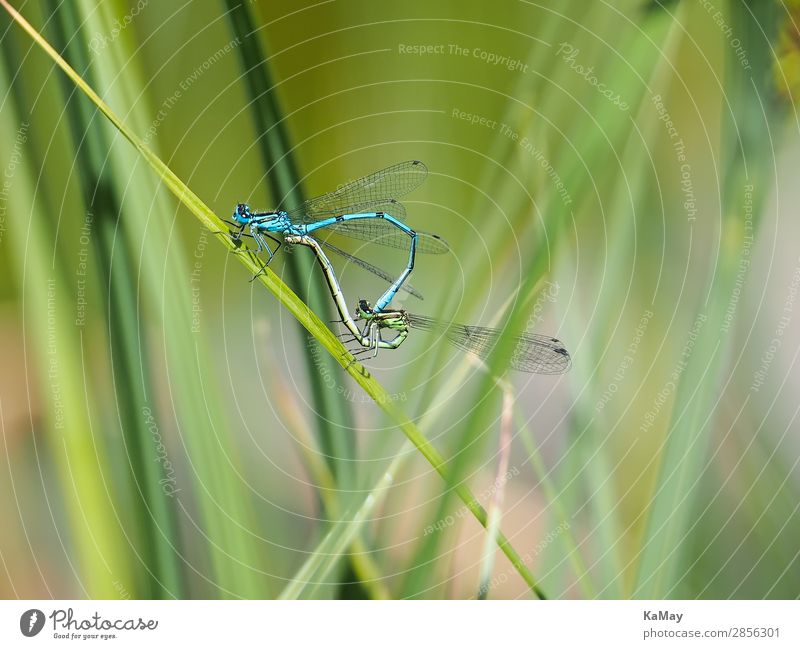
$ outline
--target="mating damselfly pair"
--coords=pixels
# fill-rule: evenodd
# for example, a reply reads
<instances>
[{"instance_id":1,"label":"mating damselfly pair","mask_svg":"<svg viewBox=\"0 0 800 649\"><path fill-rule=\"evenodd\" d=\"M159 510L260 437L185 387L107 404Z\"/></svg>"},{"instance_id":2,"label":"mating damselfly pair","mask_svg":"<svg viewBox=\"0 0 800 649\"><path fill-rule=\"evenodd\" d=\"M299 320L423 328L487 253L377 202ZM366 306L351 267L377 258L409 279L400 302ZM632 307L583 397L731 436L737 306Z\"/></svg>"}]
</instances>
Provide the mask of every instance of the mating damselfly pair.
<instances>
[{"instance_id":1,"label":"mating damselfly pair","mask_svg":"<svg viewBox=\"0 0 800 649\"><path fill-rule=\"evenodd\" d=\"M245 204L238 204L229 223L235 228L230 234L238 243L243 235L251 237L257 243L255 253L265 268L283 243L305 245L313 250L322 268L329 290L352 343L357 343L360 347L356 354L371 353L374 357L380 349L396 349L407 339L411 328L435 332L458 348L486 359L491 352L504 352L509 366L520 371L547 374L563 373L570 367L570 357L563 344L557 339L533 334L526 334L504 339L498 329L456 324L388 307L399 290L404 290L421 299L421 294L406 282L413 270L417 252L439 254L450 250L444 240L435 234L415 231L405 223L405 207L397 200L423 183L428 169L419 161L406 161L351 182L334 191L309 200L292 209L254 212ZM391 283L373 306L366 300L359 299L353 316L349 314L341 286L323 247L341 256ZM408 263L394 281L391 274L311 234L319 230L328 230L347 237L409 251ZM264 252L268 257L265 263L261 257ZM283 235L283 242L274 235Z\"/></svg>"}]
</instances>

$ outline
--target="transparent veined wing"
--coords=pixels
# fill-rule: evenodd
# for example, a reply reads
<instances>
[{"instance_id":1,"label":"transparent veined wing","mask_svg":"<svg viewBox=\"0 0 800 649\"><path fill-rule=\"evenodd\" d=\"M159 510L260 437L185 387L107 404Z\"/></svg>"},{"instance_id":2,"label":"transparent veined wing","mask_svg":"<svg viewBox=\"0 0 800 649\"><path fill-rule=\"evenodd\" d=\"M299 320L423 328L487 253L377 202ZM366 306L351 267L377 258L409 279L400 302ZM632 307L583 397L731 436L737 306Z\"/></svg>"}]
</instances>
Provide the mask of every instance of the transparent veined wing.
<instances>
[{"instance_id":1,"label":"transparent veined wing","mask_svg":"<svg viewBox=\"0 0 800 649\"><path fill-rule=\"evenodd\" d=\"M393 199L384 199L382 200L372 201L345 205L338 209L328 210L323 210L311 213L302 213L294 214L291 212L287 212L293 221L303 223L310 223L345 214L360 214L376 212L383 212L391 215L399 220L405 220L406 216L406 210L403 204Z\"/></svg>"},{"instance_id":2,"label":"transparent veined wing","mask_svg":"<svg viewBox=\"0 0 800 649\"><path fill-rule=\"evenodd\" d=\"M389 247L405 250L410 250L411 237L389 221L377 218L338 222L324 228L340 235ZM450 250L446 241L437 235L424 232L418 232L416 252L431 254L443 254Z\"/></svg>"},{"instance_id":3,"label":"transparent veined wing","mask_svg":"<svg viewBox=\"0 0 800 649\"><path fill-rule=\"evenodd\" d=\"M513 338L515 344L505 347L507 353L505 359L513 369L525 372L543 374L562 374L570 368L571 360L568 351L558 339L536 334L524 334ZM407 314L409 325L413 328L441 333L446 340L456 347L484 359L495 349L501 337L501 331L491 328L450 323L425 316Z\"/></svg>"},{"instance_id":4,"label":"transparent veined wing","mask_svg":"<svg viewBox=\"0 0 800 649\"><path fill-rule=\"evenodd\" d=\"M322 246L384 280L390 284L394 282L396 278L391 276L389 273L375 266L364 260L350 254L346 252L326 241L320 240L319 242ZM400 287L400 290L404 291L421 300L425 299L420 292L408 282L404 282Z\"/></svg>"},{"instance_id":5,"label":"transparent veined wing","mask_svg":"<svg viewBox=\"0 0 800 649\"><path fill-rule=\"evenodd\" d=\"M310 199L300 205L287 211L290 217L305 222L318 219L318 215L331 214L352 213L352 207L377 202L386 202L403 196L422 184L427 175L427 167L420 161L413 160L396 164L349 183L332 192Z\"/></svg>"}]
</instances>

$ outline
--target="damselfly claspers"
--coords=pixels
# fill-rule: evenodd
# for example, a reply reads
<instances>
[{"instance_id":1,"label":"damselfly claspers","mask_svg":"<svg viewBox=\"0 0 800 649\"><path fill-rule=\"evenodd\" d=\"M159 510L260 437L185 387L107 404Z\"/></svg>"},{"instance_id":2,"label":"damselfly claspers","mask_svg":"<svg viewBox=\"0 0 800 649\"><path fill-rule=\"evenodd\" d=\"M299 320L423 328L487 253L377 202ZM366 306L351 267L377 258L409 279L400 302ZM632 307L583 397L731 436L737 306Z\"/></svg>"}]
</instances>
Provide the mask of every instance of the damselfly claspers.
<instances>
[{"instance_id":1,"label":"damselfly claspers","mask_svg":"<svg viewBox=\"0 0 800 649\"><path fill-rule=\"evenodd\" d=\"M350 339L344 342L354 342L364 348L354 355L372 352L373 357L377 355L379 349L396 349L406 340L411 329L426 330L436 333L456 347L484 359L494 350L504 353L510 367L519 371L542 374L560 374L567 371L571 364L570 356L563 343L559 339L537 334L523 334L518 336L506 337L508 344L504 344L502 331L496 329L448 322L425 316L416 315L400 309L385 309L377 313L366 300L359 300L354 313L350 316L340 285L330 262L316 240L307 236L286 237L287 243L305 245L313 249L325 275L331 295L341 317L340 322L348 329ZM384 338L385 332L392 332L392 338ZM362 328L356 322L363 323Z\"/></svg>"},{"instance_id":2,"label":"damselfly claspers","mask_svg":"<svg viewBox=\"0 0 800 649\"><path fill-rule=\"evenodd\" d=\"M427 176L427 169L421 161L407 161L389 167L349 183L332 192L311 199L292 209L260 212L253 212L247 204L238 204L233 213L231 225L237 228L230 236L238 241L247 227L257 246L256 255L266 251L268 258L264 266L268 265L283 242L272 234L281 234L287 243L291 243L290 238L307 237L316 231L324 228L345 236L410 251L407 266L393 282L390 274L321 240L321 244L390 282L390 287L376 302L373 310L377 314L387 307L413 270L416 252L440 254L449 251L447 244L437 235L415 231L403 222L406 210L397 199L419 186ZM413 294L420 297L414 289L406 289ZM267 241L271 241L276 245L273 250Z\"/></svg>"}]
</instances>

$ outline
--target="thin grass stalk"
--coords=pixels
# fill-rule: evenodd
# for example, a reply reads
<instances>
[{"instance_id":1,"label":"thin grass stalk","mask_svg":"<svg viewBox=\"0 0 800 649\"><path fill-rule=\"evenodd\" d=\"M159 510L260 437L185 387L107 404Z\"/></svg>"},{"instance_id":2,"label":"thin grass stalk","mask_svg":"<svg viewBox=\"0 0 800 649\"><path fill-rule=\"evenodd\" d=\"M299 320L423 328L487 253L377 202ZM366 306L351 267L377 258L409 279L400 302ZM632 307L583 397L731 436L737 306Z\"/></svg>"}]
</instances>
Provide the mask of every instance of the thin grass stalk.
<instances>
[{"instance_id":1,"label":"thin grass stalk","mask_svg":"<svg viewBox=\"0 0 800 649\"><path fill-rule=\"evenodd\" d=\"M263 268L253 255L237 254L237 259L289 310L396 424L443 479L451 481L450 470L441 455L419 429L394 402L386 390L347 350L333 333L308 306L304 304L273 271ZM0 4L45 53L52 59L95 104L109 120L139 152L170 191L190 210L200 223L214 234L216 240L232 252L240 252L238 247L228 234L223 223L210 209L140 138L131 131L99 96L52 47L21 14L8 4L8 0L0 0ZM541 598L545 597L535 579L513 547L503 534L497 534L498 545L535 594ZM465 485L459 484L452 488L480 524L485 527L487 523L486 512Z\"/></svg>"},{"instance_id":2,"label":"thin grass stalk","mask_svg":"<svg viewBox=\"0 0 800 649\"><path fill-rule=\"evenodd\" d=\"M585 147L595 140L593 146L603 145L603 129L598 128L599 124L624 127L622 120L601 119L599 115L605 107L601 105L599 113L595 114L588 109L573 123L564 128L573 99L568 96L572 72L564 70L564 66L551 47L546 47L543 43L557 44L562 41L584 43L605 30L601 20L608 20L608 8L600 3L588 3L584 6L568 5L552 8L537 6L543 17L536 24L536 40L532 40L528 64L532 70L532 76L522 75L511 94L502 121L516 131L517 139L506 136L498 137L489 153L484 182L492 196L513 197L512 209L507 210L509 224L498 215L486 220L484 211L476 211L471 221L484 223L480 232L491 249L502 253L503 248L513 252L513 247L499 244L508 234L508 224L524 245L530 242L528 237L535 236L538 248L535 254L544 254L547 260L548 273L552 273L558 243L547 226L557 218L571 218L581 200L591 193L591 169L587 171L580 159ZM521 152L519 139L523 136L535 144L558 171L575 202L575 206L564 206L553 191L552 182L538 161ZM469 266L471 292L480 295L486 294L493 277L482 269ZM548 133L557 138L564 138L552 143L548 142ZM590 132L592 139L587 138L576 129ZM558 114L562 120L554 123L551 114ZM558 217L549 216L554 209L559 211ZM577 21L570 18L569 12L576 14ZM586 29L583 24L596 26L591 30Z\"/></svg>"},{"instance_id":3,"label":"thin grass stalk","mask_svg":"<svg viewBox=\"0 0 800 649\"><path fill-rule=\"evenodd\" d=\"M352 515L347 515L333 525L293 578L281 593L278 599L314 598L319 587L325 585L325 580L330 572L337 564L336 558L340 557L351 546L353 552L357 552L356 543L361 529L368 520L371 513L384 498L410 446L408 439L400 453L396 455L392 462Z\"/></svg>"},{"instance_id":4,"label":"thin grass stalk","mask_svg":"<svg viewBox=\"0 0 800 649\"><path fill-rule=\"evenodd\" d=\"M523 330L530 315L528 309L532 304L537 285L546 272L547 255L533 255L532 262L523 273L524 280L518 293L518 298L500 324L501 335L498 343L487 360L485 376L479 381L476 393L479 397L478 405L455 446L459 450L451 463L451 480L440 503L438 521L450 508L450 496L465 487L463 483L475 458L481 455L485 446L486 432L491 426L490 413L497 412L495 378L505 376L506 368L504 359L509 359L514 337ZM421 568L425 565L425 561L418 563L419 568L413 572L406 587L409 595L422 591L421 584L428 578ZM438 535L429 535L423 544L421 553L423 557L436 555L435 548L439 541ZM560 223L553 226L556 231L553 237L557 241L564 228Z\"/></svg>"},{"instance_id":5,"label":"thin grass stalk","mask_svg":"<svg viewBox=\"0 0 800 649\"><path fill-rule=\"evenodd\" d=\"M602 98L598 101L592 96L588 102L582 105L573 125L557 124L563 133L567 128L570 135L569 143L579 143L580 149L558 143L548 148L554 152L550 162L558 171L574 202L564 203L554 191L544 195L539 202L541 212L544 216L544 230L547 236L540 235L529 254L532 264L521 274L525 279L518 294L528 299L528 304L532 304L530 289L534 279L544 277L552 271L551 264L559 247L563 235L582 214L580 207L595 191L591 161L604 159L608 149L617 150L630 136L630 119L628 114L621 111ZM621 79L636 79L636 73L630 69L629 61L635 62L637 70L650 70L660 54L647 39L637 38L625 46L620 57L604 74ZM454 447L475 453L482 446L474 443L484 422L476 416ZM659 42L668 28L669 20L662 16L654 15L647 29L653 40ZM548 113L570 114L564 107L547 105L534 113L545 121ZM575 100L560 91L542 97L550 102L567 102L568 109ZM554 74L551 81L555 86L563 76L564 87L569 88L574 72L564 68L560 74ZM492 379L487 378L477 392L481 397L490 393ZM529 123L537 132L542 127L534 121L508 116L524 124ZM459 451L464 469L471 464L466 452ZM428 547L419 563L424 563L426 557L436 556L436 551ZM513 112L524 112L523 107L515 102ZM519 327L525 314L520 311L517 317ZM533 171L538 164L532 161L529 165ZM573 39L578 42L580 34L574 34ZM440 506L440 512L446 510L447 504ZM559 137L557 129L553 129L554 137ZM645 89L638 88L639 97ZM498 348L495 358L503 351ZM493 408L487 405L487 411L491 412Z\"/></svg>"},{"instance_id":6,"label":"thin grass stalk","mask_svg":"<svg viewBox=\"0 0 800 649\"><path fill-rule=\"evenodd\" d=\"M488 597L496 550L496 537L500 527L503 499L505 489L506 473L508 469L512 438L514 393L512 387L506 381L500 384L503 396L501 408L498 459L497 468L491 505L488 510L488 522L480 573L478 592L478 599L484 599Z\"/></svg>"},{"instance_id":7,"label":"thin grass stalk","mask_svg":"<svg viewBox=\"0 0 800 649\"><path fill-rule=\"evenodd\" d=\"M543 211L552 213L552 220L559 222L566 219L576 220L598 215L594 209L588 212L581 205L598 192L593 171L605 162L608 151L624 150L631 137L630 116L603 100L589 95L586 101L579 97L580 108L573 124L558 124L562 129L570 132L570 142L579 143L581 149L558 154L558 146L552 147L555 158L553 163L559 170L576 204L567 206L558 200L550 201ZM650 76L661 55L660 47L670 30L671 20L662 14L649 15L641 33L623 46L617 46L622 52L602 72L603 78L613 78L631 94L625 96L633 107L644 105L646 89L641 82L640 75ZM608 469L593 461L589 466L590 473L578 481L573 477L583 475L586 454L582 447L587 443L594 449L594 441L588 436L579 436L584 429L579 422L570 428L579 433L562 463L565 468L561 471L574 486L562 494L562 501L567 511L576 511L583 496L580 486L585 483L594 492L596 485L605 483L609 474ZM609 558L596 564L604 584L613 588L619 572L615 567L622 563L617 559L616 543L620 536L620 530L613 517L596 516L596 520L604 522L599 528L605 540L600 544L608 553ZM591 374L583 369L591 366L590 360L579 354L573 359L574 384L583 385ZM598 501L596 509L610 511L616 502L614 495L604 490L602 501ZM562 69L560 74L554 74L552 83L557 84L562 77L569 87L570 69ZM535 255L547 255L544 240ZM558 92L550 96L550 102L559 101ZM562 96L561 101L571 103L577 99ZM604 218L616 218L620 216L609 211ZM567 342L574 339L566 336Z\"/></svg>"},{"instance_id":8,"label":"thin grass stalk","mask_svg":"<svg viewBox=\"0 0 800 649\"><path fill-rule=\"evenodd\" d=\"M412 562L404 587L405 597L412 597L422 592L426 589L424 584L431 578L430 571L427 566L431 565L438 553L438 547L442 540L441 535L427 535L424 539ZM533 307L536 299L543 287L544 282L537 282L533 291L526 296L521 296L517 294L510 295L502 306L496 310L494 318L487 325L496 329L506 319L508 310L514 302L520 303L521 310L526 311ZM445 492L440 499L433 521L434 526L438 521L446 518L450 504L450 497L453 492ZM474 360L467 354L462 362L461 368L465 370L466 367L474 366ZM448 385L454 384L454 376L458 376L461 383L465 377L465 371L449 378ZM455 449L464 449L460 441L455 444ZM440 393L447 395L452 393L446 389L440 389ZM492 379L494 384L498 384L500 380L495 375ZM484 373L488 372L487 367L483 364Z\"/></svg>"},{"instance_id":9,"label":"thin grass stalk","mask_svg":"<svg viewBox=\"0 0 800 649\"><path fill-rule=\"evenodd\" d=\"M443 541L443 534L425 536L413 558L403 586L404 597L415 597L426 591L426 583L435 579L430 569L439 553L439 546ZM437 525L438 521L444 520L447 516L451 503L452 492L445 491L440 498L435 513L432 519L432 525ZM496 328L503 322L510 305L520 297L516 294L510 296L502 306L496 310L496 315L487 325ZM462 361L461 367L464 372L449 377L448 385L453 385L456 376L463 381L466 367L474 367L474 360L467 354ZM533 304L536 291L522 300L523 308L527 308ZM439 394L450 394L450 390L439 388ZM456 449L463 449L462 440L455 444ZM493 376L493 381L496 385L500 380ZM542 288L537 283L537 291ZM482 368L487 372L485 364ZM456 457L464 457L462 453Z\"/></svg>"},{"instance_id":10,"label":"thin grass stalk","mask_svg":"<svg viewBox=\"0 0 800 649\"><path fill-rule=\"evenodd\" d=\"M502 253L506 246L509 226L516 233L526 232L532 205L536 206L537 194L534 186L526 193L517 181L529 178L532 165L525 166L521 173L514 172L519 151L519 141L502 135L494 139L491 148L486 155L480 185L492 193L486 196L500 209L502 197L512 196L512 207L503 214L497 213L487 218L485 206L479 201L471 215L470 222L481 223L481 236L490 250ZM519 82L510 96L516 99L508 102L501 121L529 134L535 129L543 130L543 125L535 120L537 114L536 99L547 77L543 72L532 78L521 74ZM564 24L561 14L555 11L543 10L545 16L541 25L537 27L537 37L530 40L529 66L535 70L543 68L540 58L549 51L544 42L556 42L555 33ZM460 303L460 311L465 314L486 294L493 279L484 266L473 262L482 257L469 255L464 261L464 285L471 287L466 295L475 297L472 305ZM442 311L449 314L456 307L459 296L450 290L438 301ZM439 368L450 351L441 345L438 350L429 350L429 367ZM432 382L421 403L421 410L427 408L438 390L437 384Z\"/></svg>"},{"instance_id":11,"label":"thin grass stalk","mask_svg":"<svg viewBox=\"0 0 800 649\"><path fill-rule=\"evenodd\" d=\"M353 524L360 526L358 521L345 521L341 505L337 496L336 481L318 446L318 439L308 432L310 428L302 416L299 402L285 384L273 377L270 387L270 394L275 395L274 405L281 415L297 444L308 472L317 486L320 499L328 517L334 521L325 536L336 536L332 530L338 524ZM358 532L352 542L351 554L347 555L361 586L372 599L391 599L391 594L383 582L380 569L373 559L368 548ZM380 483L370 493L375 508L382 501ZM332 557L331 564L336 564L336 558ZM405 458L399 457L398 465ZM365 516L361 522L367 522Z\"/></svg>"},{"instance_id":12,"label":"thin grass stalk","mask_svg":"<svg viewBox=\"0 0 800 649\"><path fill-rule=\"evenodd\" d=\"M541 486L549 508L554 509L555 519L561 521L560 525L567 522L567 529L559 534L564 550L564 560L568 561L585 598L592 599L597 597L597 589L573 533L572 517L567 514L561 494L557 489L550 477L551 472L545 465L532 434L518 409L515 409L515 420L520 433L520 437L528 454L528 460Z\"/></svg>"}]
</instances>

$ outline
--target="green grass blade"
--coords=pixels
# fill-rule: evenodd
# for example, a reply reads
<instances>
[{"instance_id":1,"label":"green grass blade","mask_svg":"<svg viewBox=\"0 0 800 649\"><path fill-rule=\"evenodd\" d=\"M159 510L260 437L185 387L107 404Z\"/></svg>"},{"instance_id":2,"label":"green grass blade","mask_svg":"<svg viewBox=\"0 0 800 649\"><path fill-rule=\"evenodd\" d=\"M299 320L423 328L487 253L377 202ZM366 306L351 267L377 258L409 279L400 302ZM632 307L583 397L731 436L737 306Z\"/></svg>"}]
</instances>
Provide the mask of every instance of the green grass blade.
<instances>
[{"instance_id":1,"label":"green grass blade","mask_svg":"<svg viewBox=\"0 0 800 649\"><path fill-rule=\"evenodd\" d=\"M323 458L316 439L309 433L310 429L298 414L302 411L300 405L285 389L281 389L275 379L270 387L270 393L278 395L275 406L283 412L284 419L291 422L290 427L291 434L298 442L297 446L304 459L307 469L314 479L327 515L333 522L325 536L332 537L336 534L336 527L345 526L354 528L339 533L352 539L350 562L359 581L356 585L364 590L371 599L392 599L391 595L384 583L380 570L368 548L360 536L358 528L367 522L366 511L360 522L344 520L336 488L336 484L328 463ZM339 556L328 553L326 557L318 559L320 566L313 570L314 574L328 574L339 562ZM378 493L373 489L370 493L373 503L372 510L380 504L384 491ZM351 584L341 583L340 594L344 600ZM314 553L319 551L319 544L306 561L311 560ZM295 576L291 581L302 582ZM398 458L397 462L398 466L404 458ZM325 567L325 559L330 565ZM406 443L410 448L410 443L406 439Z\"/></svg>"},{"instance_id":2,"label":"green grass blade","mask_svg":"<svg viewBox=\"0 0 800 649\"><path fill-rule=\"evenodd\" d=\"M399 468L411 449L411 443L407 441L377 482L351 516L346 516L335 522L293 578L280 594L279 599L315 598L316 590L325 580L337 563L337 559L343 555L349 546L353 546L353 553L364 552L363 548L355 547L362 527L368 520L369 515L382 501L388 491ZM365 582L365 586L369 588L369 582Z\"/></svg>"},{"instance_id":3,"label":"green grass blade","mask_svg":"<svg viewBox=\"0 0 800 649\"><path fill-rule=\"evenodd\" d=\"M175 522L175 500L164 493L162 485L167 477L163 463L153 461L159 454L154 437L148 430L140 409L147 393L152 393L145 353L147 342L145 334L137 330L137 276L132 263L130 242L125 228L118 228L117 219L121 212L120 196L126 188L117 186L104 161L111 144L105 136L106 123L91 119L96 111L84 95L74 94L74 87L64 76L60 76L72 139L77 146L76 159L86 211L93 214L95 234L92 239L99 263L107 306L104 310L108 318L107 327L115 393L115 408L130 464L132 500L141 535L137 545L137 553L148 567L149 589L144 598L181 597L182 587L175 551L179 546ZM76 5L46 0L56 44L88 75L88 54L81 38Z\"/></svg>"}]
</instances>

